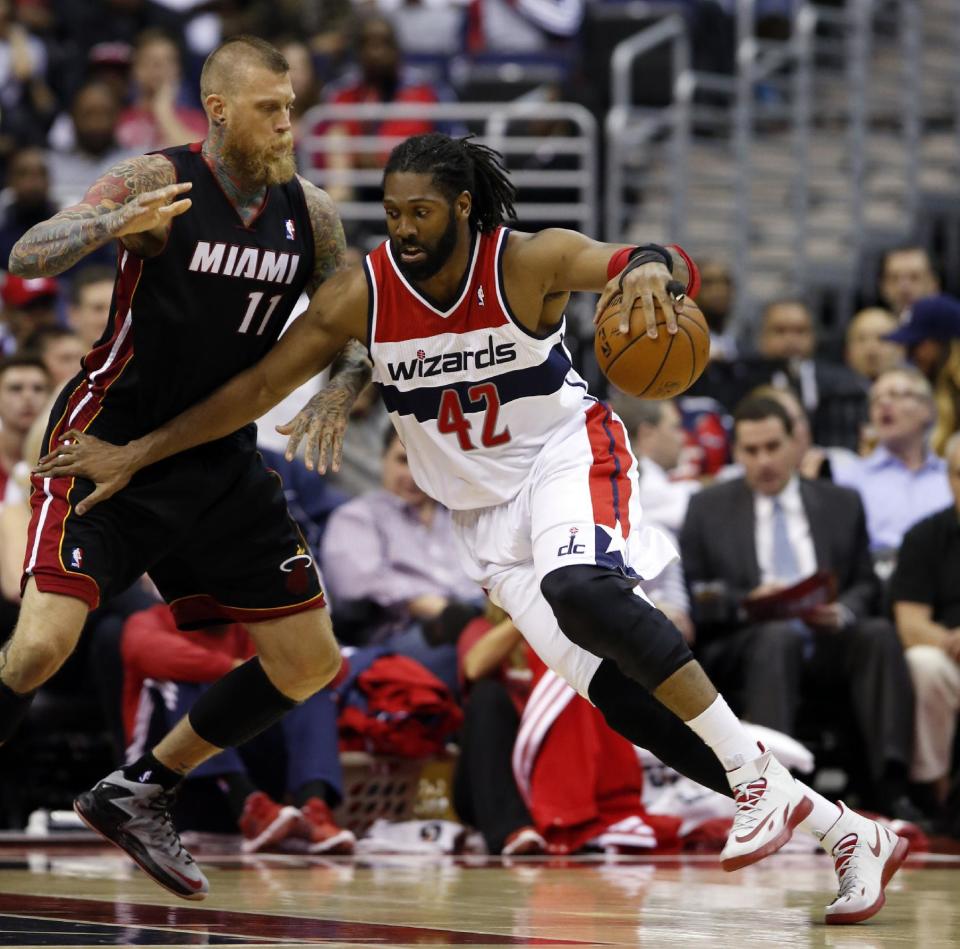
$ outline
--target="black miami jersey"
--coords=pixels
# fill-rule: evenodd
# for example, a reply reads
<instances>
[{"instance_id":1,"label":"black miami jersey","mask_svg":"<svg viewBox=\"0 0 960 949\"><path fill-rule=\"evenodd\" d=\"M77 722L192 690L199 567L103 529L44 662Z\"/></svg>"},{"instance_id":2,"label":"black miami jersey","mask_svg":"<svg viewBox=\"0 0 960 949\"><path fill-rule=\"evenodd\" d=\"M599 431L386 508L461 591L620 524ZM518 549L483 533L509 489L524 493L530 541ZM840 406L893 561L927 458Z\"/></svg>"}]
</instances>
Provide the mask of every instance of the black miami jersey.
<instances>
[{"instance_id":1,"label":"black miami jersey","mask_svg":"<svg viewBox=\"0 0 960 949\"><path fill-rule=\"evenodd\" d=\"M181 181L192 181L192 209L172 220L167 242L159 255L144 259L121 247L109 323L100 342L84 359L83 372L64 388L54 405L41 452L47 452L71 427L87 431L111 442L122 443L145 434L206 397L233 376L257 362L275 343L314 268L313 238L304 194L298 180L269 188L258 216L245 226L205 162L199 144L165 150ZM281 479L267 470L256 449L251 425L227 437L174 456L139 471L124 489L78 518L74 506L94 489L86 478L34 476L23 585L32 577L40 591L79 598L92 609L148 572L183 628L198 628L222 622L259 622L325 605L312 554L287 510Z\"/></svg>"},{"instance_id":2,"label":"black miami jersey","mask_svg":"<svg viewBox=\"0 0 960 949\"><path fill-rule=\"evenodd\" d=\"M178 182L192 181L190 210L172 220L166 245L156 257L139 257L121 246L110 320L100 343L84 358L84 374L69 400L63 428L87 429L112 441L134 439L152 430L203 399L235 375L258 361L275 343L314 268L313 237L305 198L299 180L269 187L258 215L245 225L201 153L200 142L159 152L173 162Z\"/></svg>"}]
</instances>

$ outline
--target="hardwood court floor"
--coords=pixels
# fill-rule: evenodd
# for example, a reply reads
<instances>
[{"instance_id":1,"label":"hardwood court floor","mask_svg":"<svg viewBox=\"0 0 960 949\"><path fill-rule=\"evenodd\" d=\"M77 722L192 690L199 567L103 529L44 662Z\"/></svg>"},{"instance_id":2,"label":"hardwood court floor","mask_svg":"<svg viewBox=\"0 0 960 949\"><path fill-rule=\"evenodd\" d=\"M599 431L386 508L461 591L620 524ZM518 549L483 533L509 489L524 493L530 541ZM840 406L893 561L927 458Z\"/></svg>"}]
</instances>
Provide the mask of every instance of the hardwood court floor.
<instances>
[{"instance_id":1,"label":"hardwood court floor","mask_svg":"<svg viewBox=\"0 0 960 949\"><path fill-rule=\"evenodd\" d=\"M0 946L189 946L202 945L368 947L614 946L697 947L922 947L929 949L960 945L960 857L912 857L888 890L888 906L871 922L851 927L823 926L821 909L831 896L833 876L826 857L779 855L732 875L721 872L715 858L616 858L567 861L519 860L509 867L498 861L403 856L328 860L294 857L201 859L211 881L211 896L197 904L170 897L116 852L94 850L0 850Z\"/></svg>"}]
</instances>

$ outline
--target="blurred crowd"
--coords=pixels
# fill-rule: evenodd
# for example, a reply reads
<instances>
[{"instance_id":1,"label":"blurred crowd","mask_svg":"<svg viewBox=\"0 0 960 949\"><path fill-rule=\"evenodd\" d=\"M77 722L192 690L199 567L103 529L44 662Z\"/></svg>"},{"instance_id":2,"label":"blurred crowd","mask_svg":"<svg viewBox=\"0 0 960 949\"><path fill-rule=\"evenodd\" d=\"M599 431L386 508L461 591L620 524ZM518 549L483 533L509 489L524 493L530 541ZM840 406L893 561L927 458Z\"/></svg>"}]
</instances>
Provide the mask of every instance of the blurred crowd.
<instances>
[{"instance_id":1,"label":"blurred crowd","mask_svg":"<svg viewBox=\"0 0 960 949\"><path fill-rule=\"evenodd\" d=\"M875 293L850 321L843 342L818 338L819 315L801 298L768 301L755 336L741 339L732 325L737 280L724 260L704 260L698 301L712 332L712 361L695 387L673 402L646 402L606 392L627 426L639 464L644 516L676 538L680 561L647 587L745 720L768 730L784 759L832 778L864 808L959 837L957 726L960 697L960 529L960 302L941 292L936 261L924 246L898 246L885 253ZM585 848L642 850L702 839L704 823L651 795L676 783L609 730L586 700L561 690L510 623L459 570L448 512L418 490L376 392L371 387L353 408L341 470L322 479L285 460L273 424L288 420L302 392L260 425L262 452L283 478L288 502L323 576L337 634L348 658L340 679L250 746L212 758L186 784L205 787L204 805L178 814L188 826L241 831L248 851L297 844L316 853L351 853L357 841L333 816L346 794L339 753L344 748L417 758L460 749L450 795L458 817L479 829L491 853L573 852ZM319 102L443 102L456 94L443 78L410 64L456 55L545 52L577 62L585 0L387 0L357 4L342 0L155 0L0 0L0 262L29 227L79 199L97 177L125 156L203 138L206 126L196 83L204 56L224 37L246 31L274 40L289 61L296 99L295 135L410 135L432 128L420 120L305 126L303 116ZM0 826L23 827L32 808L60 806L110 761L134 757L168 729L208 684L251 655L251 640L241 625L181 634L147 578L92 613L77 653L41 692L24 733L0 752ZM15 624L29 511L29 467L39 452L48 406L104 331L111 305L116 249L107 245L60 278L2 277L0 304L0 642ZM704 4L720 26L730 26L723 4ZM707 816L728 814L716 801Z\"/></svg>"}]
</instances>

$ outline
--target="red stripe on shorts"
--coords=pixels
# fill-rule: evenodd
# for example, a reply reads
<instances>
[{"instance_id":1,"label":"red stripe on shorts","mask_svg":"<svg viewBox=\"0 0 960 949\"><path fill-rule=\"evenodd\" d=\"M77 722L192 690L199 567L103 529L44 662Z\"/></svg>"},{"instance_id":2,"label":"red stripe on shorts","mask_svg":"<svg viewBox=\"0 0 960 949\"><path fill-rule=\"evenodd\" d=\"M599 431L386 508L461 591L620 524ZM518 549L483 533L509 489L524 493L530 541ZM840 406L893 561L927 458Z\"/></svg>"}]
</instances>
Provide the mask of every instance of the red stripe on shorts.
<instances>
[{"instance_id":1,"label":"red stripe on shorts","mask_svg":"<svg viewBox=\"0 0 960 949\"><path fill-rule=\"evenodd\" d=\"M99 603L100 592L97 582L82 572L82 550L78 550L80 565L68 570L63 561L63 547L67 518L73 510L69 497L75 481L74 477L50 479L32 476L31 512L21 589L25 587L27 576L33 575L41 591L77 596L94 609ZM48 451L57 445L64 432L74 428L85 431L100 412L106 392L121 374L133 355L133 335L129 315L133 297L143 269L143 259L122 251L114 297L116 302L111 336L84 358L85 377L69 396L64 412L52 430L44 449Z\"/></svg>"},{"instance_id":2,"label":"red stripe on shorts","mask_svg":"<svg viewBox=\"0 0 960 949\"><path fill-rule=\"evenodd\" d=\"M586 412L587 433L593 459L589 475L589 486L595 523L613 528L619 523L622 534L625 538L630 532L629 503L632 489L628 475L631 461L622 424L615 420L608 407L598 402Z\"/></svg>"}]
</instances>

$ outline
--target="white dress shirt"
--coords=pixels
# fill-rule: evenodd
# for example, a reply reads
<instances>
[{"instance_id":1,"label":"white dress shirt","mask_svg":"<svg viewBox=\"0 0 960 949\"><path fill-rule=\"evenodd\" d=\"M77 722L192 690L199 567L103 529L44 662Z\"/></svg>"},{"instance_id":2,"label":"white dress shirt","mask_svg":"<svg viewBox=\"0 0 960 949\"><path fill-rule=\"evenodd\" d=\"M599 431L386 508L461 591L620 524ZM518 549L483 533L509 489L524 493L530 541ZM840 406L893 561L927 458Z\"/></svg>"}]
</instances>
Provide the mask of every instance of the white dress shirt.
<instances>
[{"instance_id":1,"label":"white dress shirt","mask_svg":"<svg viewBox=\"0 0 960 949\"><path fill-rule=\"evenodd\" d=\"M754 493L755 514L755 543L761 584L776 582L792 581L809 576L816 572L818 566L809 522L801 498L798 478L793 476L778 496L786 517L788 537L795 554L799 575L795 578L780 578L773 573L773 497Z\"/></svg>"},{"instance_id":2,"label":"white dress shirt","mask_svg":"<svg viewBox=\"0 0 960 949\"><path fill-rule=\"evenodd\" d=\"M671 481L665 469L648 457L642 455L639 459L639 496L644 519L657 526L666 528L674 534L678 534L682 528L690 498L702 487L696 480Z\"/></svg>"}]
</instances>

